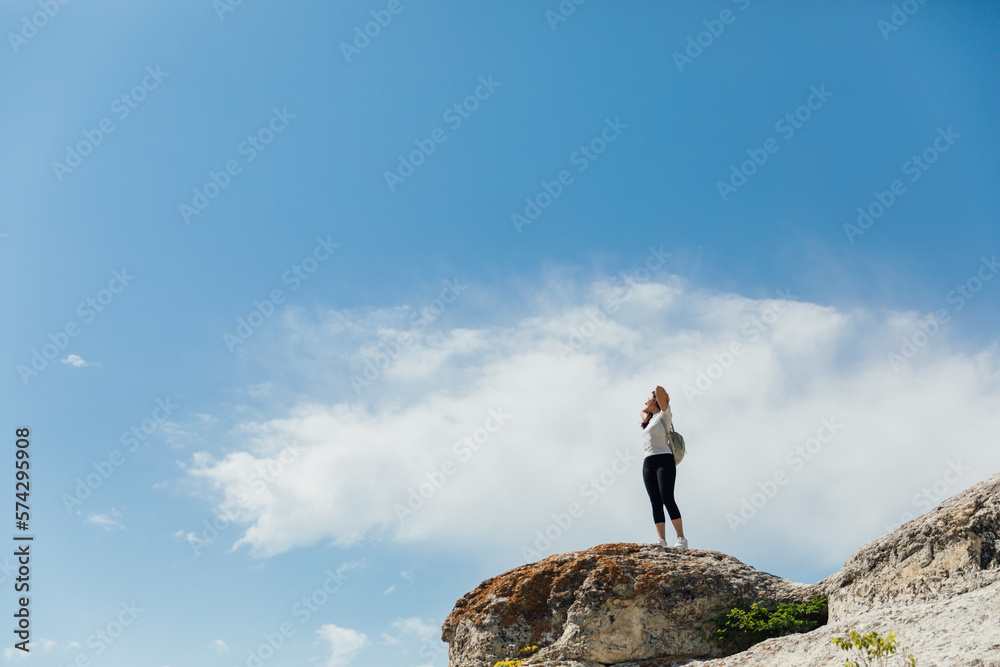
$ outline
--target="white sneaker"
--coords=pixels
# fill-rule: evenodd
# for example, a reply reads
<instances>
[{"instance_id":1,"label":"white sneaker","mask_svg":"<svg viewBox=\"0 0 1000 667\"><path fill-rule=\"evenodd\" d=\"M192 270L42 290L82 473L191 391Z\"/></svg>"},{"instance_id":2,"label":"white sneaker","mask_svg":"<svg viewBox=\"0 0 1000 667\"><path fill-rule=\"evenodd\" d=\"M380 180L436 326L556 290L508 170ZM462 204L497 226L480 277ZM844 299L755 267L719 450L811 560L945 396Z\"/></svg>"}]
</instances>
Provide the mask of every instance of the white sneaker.
<instances>
[{"instance_id":1,"label":"white sneaker","mask_svg":"<svg viewBox=\"0 0 1000 667\"><path fill-rule=\"evenodd\" d=\"M670 545L668 543L665 539L661 538L662 539L659 539L658 543L660 547L666 548Z\"/></svg>"},{"instance_id":2,"label":"white sneaker","mask_svg":"<svg viewBox=\"0 0 1000 667\"><path fill-rule=\"evenodd\" d=\"M688 542L686 538L682 536L679 536L675 545L674 544L674 548L683 549L688 549Z\"/></svg>"}]
</instances>

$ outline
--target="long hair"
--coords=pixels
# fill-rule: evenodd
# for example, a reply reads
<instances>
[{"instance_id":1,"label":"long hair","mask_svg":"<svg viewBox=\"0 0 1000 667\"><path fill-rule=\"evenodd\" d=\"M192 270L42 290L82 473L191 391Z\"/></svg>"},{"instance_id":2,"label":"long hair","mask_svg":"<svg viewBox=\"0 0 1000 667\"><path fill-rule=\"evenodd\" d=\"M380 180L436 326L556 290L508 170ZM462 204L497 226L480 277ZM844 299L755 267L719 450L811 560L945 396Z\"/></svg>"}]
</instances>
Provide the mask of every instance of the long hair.
<instances>
[{"instance_id":1,"label":"long hair","mask_svg":"<svg viewBox=\"0 0 1000 667\"><path fill-rule=\"evenodd\" d=\"M653 413L646 413L646 416L642 422L640 427L643 431L647 426L653 415ZM667 405L669 408L669 394L667 394ZM654 395L655 395L655 390L653 391Z\"/></svg>"},{"instance_id":2,"label":"long hair","mask_svg":"<svg viewBox=\"0 0 1000 667\"><path fill-rule=\"evenodd\" d=\"M646 417L641 424L640 429L644 430L647 426L652 417L652 414L648 413L646 413Z\"/></svg>"}]
</instances>

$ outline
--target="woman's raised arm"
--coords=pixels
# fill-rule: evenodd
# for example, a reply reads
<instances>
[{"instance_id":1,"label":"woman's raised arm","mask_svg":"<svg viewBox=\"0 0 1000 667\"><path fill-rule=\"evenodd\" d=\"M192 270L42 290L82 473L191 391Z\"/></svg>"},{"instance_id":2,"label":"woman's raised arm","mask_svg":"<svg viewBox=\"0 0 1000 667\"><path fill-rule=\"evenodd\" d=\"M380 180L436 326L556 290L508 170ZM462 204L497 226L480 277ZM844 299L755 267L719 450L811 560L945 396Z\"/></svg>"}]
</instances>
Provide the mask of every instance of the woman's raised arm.
<instances>
[{"instance_id":1,"label":"woman's raised arm","mask_svg":"<svg viewBox=\"0 0 1000 667\"><path fill-rule=\"evenodd\" d=\"M661 412L662 411L666 410L668 405L669 397L666 391L661 386L657 386L655 390L656 397L658 406Z\"/></svg>"}]
</instances>

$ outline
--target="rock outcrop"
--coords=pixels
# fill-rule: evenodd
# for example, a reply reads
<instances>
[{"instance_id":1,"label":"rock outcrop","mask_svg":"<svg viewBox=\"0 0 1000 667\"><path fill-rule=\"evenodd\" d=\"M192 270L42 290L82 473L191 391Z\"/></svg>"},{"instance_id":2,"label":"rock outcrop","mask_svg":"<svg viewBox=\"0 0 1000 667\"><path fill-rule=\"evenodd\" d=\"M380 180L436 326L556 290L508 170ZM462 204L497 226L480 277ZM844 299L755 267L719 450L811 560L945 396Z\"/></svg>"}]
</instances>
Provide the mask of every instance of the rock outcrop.
<instances>
[{"instance_id":1,"label":"rock outcrop","mask_svg":"<svg viewBox=\"0 0 1000 667\"><path fill-rule=\"evenodd\" d=\"M919 667L1000 667L1000 475L996 475L947 500L934 509L861 548L837 573L815 584L802 584L761 572L728 555L703 549L676 550L630 543L603 544L587 550L551 556L488 579L458 601L443 626L442 639L449 644L449 667L493 667L497 661L512 658L511 649L534 645L542 648L521 663L526 667L673 667L683 665L706 667L766 667L841 665L847 655L833 644L832 637L875 630L884 635L895 629L900 646L917 657ZM712 620L736 606L759 601L771 609L784 602L804 602L818 593L829 597L828 623L810 632L769 639L731 656L711 639Z\"/></svg>"}]
</instances>

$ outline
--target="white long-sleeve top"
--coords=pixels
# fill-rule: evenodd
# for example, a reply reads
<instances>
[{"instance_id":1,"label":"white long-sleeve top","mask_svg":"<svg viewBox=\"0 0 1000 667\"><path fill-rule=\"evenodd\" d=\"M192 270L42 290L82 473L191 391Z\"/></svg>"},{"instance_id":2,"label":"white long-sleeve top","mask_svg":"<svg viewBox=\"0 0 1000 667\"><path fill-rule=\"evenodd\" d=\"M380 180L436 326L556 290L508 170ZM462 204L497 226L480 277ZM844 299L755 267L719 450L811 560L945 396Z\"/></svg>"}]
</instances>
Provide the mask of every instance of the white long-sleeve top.
<instances>
[{"instance_id":1,"label":"white long-sleeve top","mask_svg":"<svg viewBox=\"0 0 1000 667\"><path fill-rule=\"evenodd\" d=\"M669 431L672 427L672 416L669 404L666 409L653 415L646 426L643 430L643 443L646 456L664 453L672 453L666 434L664 427Z\"/></svg>"}]
</instances>

